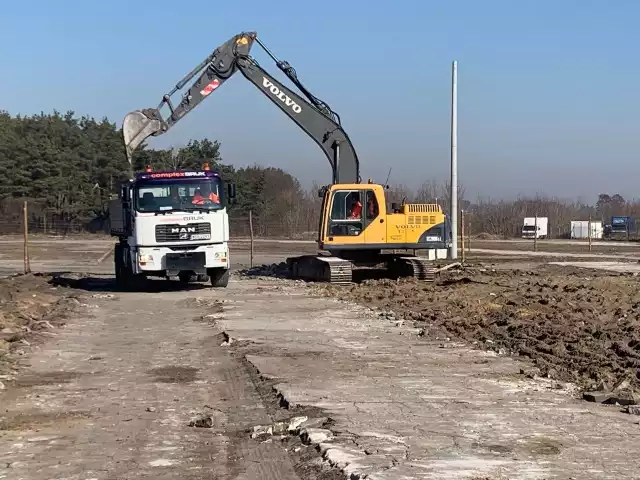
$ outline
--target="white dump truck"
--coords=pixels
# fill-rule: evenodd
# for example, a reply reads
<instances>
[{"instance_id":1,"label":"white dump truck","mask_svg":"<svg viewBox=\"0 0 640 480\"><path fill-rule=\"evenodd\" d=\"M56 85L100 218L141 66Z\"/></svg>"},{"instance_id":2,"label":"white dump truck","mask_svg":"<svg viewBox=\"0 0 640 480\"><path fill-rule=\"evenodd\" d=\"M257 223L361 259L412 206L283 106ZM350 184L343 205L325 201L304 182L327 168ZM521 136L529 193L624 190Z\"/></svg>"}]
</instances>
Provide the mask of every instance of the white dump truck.
<instances>
[{"instance_id":1,"label":"white dump truck","mask_svg":"<svg viewBox=\"0 0 640 480\"><path fill-rule=\"evenodd\" d=\"M210 170L206 164L202 170L168 171L154 172L149 168L122 185L117 199L111 200L109 206L111 235L119 238L114 250L115 275L118 285L124 288L133 287L149 276L169 278L176 277L185 282L210 280L213 287L227 287L230 265L228 244L229 238L229 221L226 205L235 203L235 185L224 183L218 172Z\"/></svg>"},{"instance_id":2,"label":"white dump truck","mask_svg":"<svg viewBox=\"0 0 640 480\"><path fill-rule=\"evenodd\" d=\"M548 217L525 217L524 220L522 230L522 238L532 239L535 238L539 239L543 239L547 238L548 232Z\"/></svg>"}]
</instances>

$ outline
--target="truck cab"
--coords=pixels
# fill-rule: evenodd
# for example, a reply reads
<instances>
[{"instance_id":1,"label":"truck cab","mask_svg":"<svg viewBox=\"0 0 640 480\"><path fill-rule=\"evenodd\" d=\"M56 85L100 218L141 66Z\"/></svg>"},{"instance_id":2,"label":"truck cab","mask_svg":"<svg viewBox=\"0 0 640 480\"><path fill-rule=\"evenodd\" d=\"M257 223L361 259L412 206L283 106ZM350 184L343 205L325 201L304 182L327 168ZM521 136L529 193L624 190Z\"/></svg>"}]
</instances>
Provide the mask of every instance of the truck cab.
<instances>
[{"instance_id":1,"label":"truck cab","mask_svg":"<svg viewBox=\"0 0 640 480\"><path fill-rule=\"evenodd\" d=\"M227 287L230 265L228 248L229 228L227 205L235 203L235 184L225 184L218 172L212 170L205 164L202 170L163 171L155 172L149 168L121 186L118 198L111 201L109 206L111 234L119 239L113 254L117 283L125 287L138 280L151 276L168 278L177 277L184 282L210 279L214 287Z\"/></svg>"},{"instance_id":2,"label":"truck cab","mask_svg":"<svg viewBox=\"0 0 640 480\"><path fill-rule=\"evenodd\" d=\"M521 234L522 238L527 239L546 239L548 235L548 217L525 217L523 223Z\"/></svg>"}]
</instances>

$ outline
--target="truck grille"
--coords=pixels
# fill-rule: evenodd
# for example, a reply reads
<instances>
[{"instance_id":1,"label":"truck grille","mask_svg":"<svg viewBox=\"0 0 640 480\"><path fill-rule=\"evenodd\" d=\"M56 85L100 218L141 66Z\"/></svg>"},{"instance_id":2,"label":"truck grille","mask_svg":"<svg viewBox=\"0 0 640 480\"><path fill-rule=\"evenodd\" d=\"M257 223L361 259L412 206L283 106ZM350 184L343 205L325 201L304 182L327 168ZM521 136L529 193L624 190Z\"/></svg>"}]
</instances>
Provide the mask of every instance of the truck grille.
<instances>
[{"instance_id":1,"label":"truck grille","mask_svg":"<svg viewBox=\"0 0 640 480\"><path fill-rule=\"evenodd\" d=\"M164 225L156 225L155 230L155 234L156 242L170 242L191 241L206 240L210 239L211 231L211 227L210 223L191 223L193 224L181 225L174 224ZM210 235L206 238L203 238L204 235ZM196 238L192 238L192 236L196 236Z\"/></svg>"}]
</instances>

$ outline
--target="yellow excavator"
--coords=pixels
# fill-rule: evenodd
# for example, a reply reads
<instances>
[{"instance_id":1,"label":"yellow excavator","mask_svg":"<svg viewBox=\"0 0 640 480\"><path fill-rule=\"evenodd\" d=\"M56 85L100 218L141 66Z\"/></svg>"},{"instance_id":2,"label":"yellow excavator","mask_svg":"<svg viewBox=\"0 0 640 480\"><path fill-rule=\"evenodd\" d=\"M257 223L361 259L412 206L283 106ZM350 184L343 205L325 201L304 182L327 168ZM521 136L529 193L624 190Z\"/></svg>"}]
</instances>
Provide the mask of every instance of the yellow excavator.
<instances>
[{"instance_id":1,"label":"yellow excavator","mask_svg":"<svg viewBox=\"0 0 640 480\"><path fill-rule=\"evenodd\" d=\"M446 257L446 250L451 239L447 218L438 204L388 204L385 192L389 186L361 181L359 162L355 149L341 125L340 117L324 102L309 92L300 81L295 70L288 62L278 60L258 37L256 32L244 32L235 36L216 49L164 96L157 108L133 111L124 117L123 132L126 154L130 164L134 150L149 137L163 134L238 71L279 108L319 145L327 157L332 168L332 183L319 191L322 201L318 235L319 254L287 258L292 278L343 284L352 282L354 268L384 265L394 277L412 276L425 281L433 281L436 270L433 260ZM282 84L261 67L249 51L257 43L274 61L276 65L299 90L299 94ZM183 95L179 104L175 107L170 98L196 76L196 80ZM428 256L417 256L415 251L426 251ZM168 114L164 117L160 110L168 107Z\"/></svg>"}]
</instances>

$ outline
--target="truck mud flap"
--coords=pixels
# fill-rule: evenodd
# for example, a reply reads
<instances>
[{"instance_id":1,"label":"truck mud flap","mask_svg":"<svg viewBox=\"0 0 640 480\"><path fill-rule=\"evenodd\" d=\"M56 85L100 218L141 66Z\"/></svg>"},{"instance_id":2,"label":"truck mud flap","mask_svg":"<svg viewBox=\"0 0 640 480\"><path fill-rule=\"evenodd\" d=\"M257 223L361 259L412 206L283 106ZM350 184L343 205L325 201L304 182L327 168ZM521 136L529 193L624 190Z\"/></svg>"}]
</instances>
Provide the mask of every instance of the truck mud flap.
<instances>
[{"instance_id":1,"label":"truck mud flap","mask_svg":"<svg viewBox=\"0 0 640 480\"><path fill-rule=\"evenodd\" d=\"M170 253L165 256L166 266L166 272L167 276L174 276L178 275L180 271L191 271L197 274L206 274L206 270L205 266L206 262L206 252L182 252L178 253Z\"/></svg>"}]
</instances>

